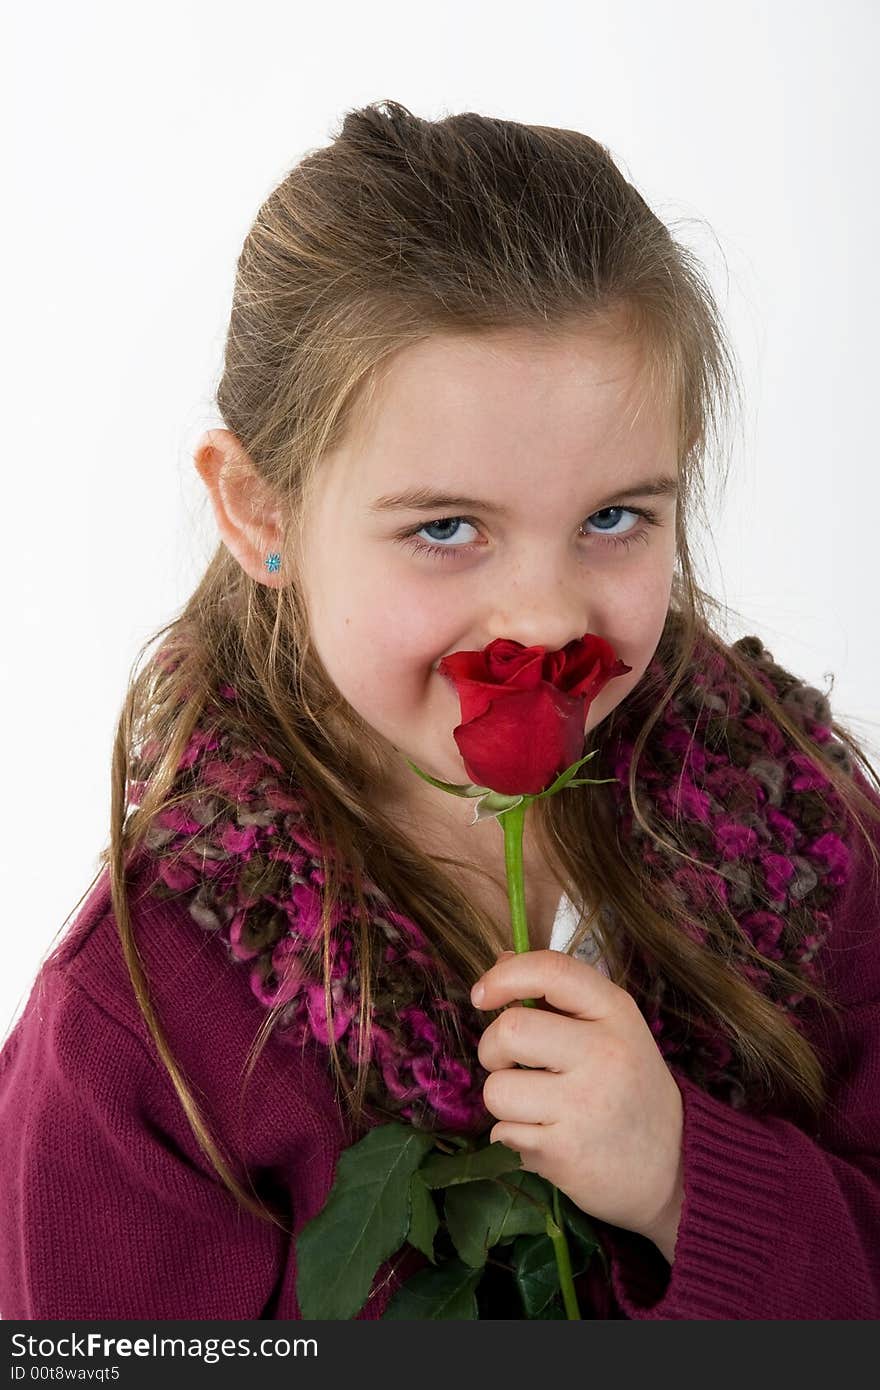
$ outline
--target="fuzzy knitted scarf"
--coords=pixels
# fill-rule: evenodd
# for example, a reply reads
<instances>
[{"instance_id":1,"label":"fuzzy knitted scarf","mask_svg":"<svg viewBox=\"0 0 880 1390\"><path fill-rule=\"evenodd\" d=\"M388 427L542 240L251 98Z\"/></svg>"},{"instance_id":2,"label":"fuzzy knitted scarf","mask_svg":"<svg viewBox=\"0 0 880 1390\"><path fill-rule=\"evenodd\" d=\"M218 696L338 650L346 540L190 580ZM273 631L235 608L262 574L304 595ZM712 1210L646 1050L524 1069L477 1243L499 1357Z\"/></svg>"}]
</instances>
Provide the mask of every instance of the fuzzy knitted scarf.
<instances>
[{"instance_id":1,"label":"fuzzy knitted scarf","mask_svg":"<svg viewBox=\"0 0 880 1390\"><path fill-rule=\"evenodd\" d=\"M607 765L618 781L608 784L624 840L628 837L651 872L674 885L698 921L711 893L719 893L761 955L784 962L801 978L814 978L815 957L831 926L830 907L846 879L849 862L842 805L829 784L762 714L722 657L711 652L696 666L689 690L680 692L651 733L637 769L638 802L650 824L653 807L683 826L687 851L711 868L699 870L660 847L633 819L626 790L634 742L624 713ZM283 1005L276 1025L282 1038L330 1043L322 980L302 960L304 947L319 933L323 865L295 784L277 761L257 748L235 746L215 721L211 728L196 727L179 768L175 791L190 788L189 800L159 815L146 846L157 869L148 892L185 900L193 919L224 941L231 968L244 968L261 1006ZM477 1047L487 1019L470 1004L469 984L451 976L417 923L397 910L380 888L367 880L367 901L378 942L367 1103L382 1118L399 1118L432 1130L479 1133L495 1123L481 1100L486 1073L477 1060ZM631 989L665 1058L704 1089L738 1108L749 1101L731 1049L715 1024L692 1009L687 1023L664 1005L665 983L642 961ZM824 695L777 666L758 638L749 635L734 643L797 725L851 772L849 752L830 731L831 713ZM334 917L330 943L334 1036L349 1080L357 1073L359 987L354 905L344 899ZM731 963L798 1023L799 994L778 997L769 975L731 942ZM139 805L147 779L139 776L129 798ZM211 794L222 790L236 805L235 815ZM833 807L829 818L816 791L821 785ZM150 762L141 756L135 770L146 775ZM227 684L221 696L234 701L236 692ZM442 998L437 988L438 972L447 983ZM611 925L615 915L605 906L603 917Z\"/></svg>"}]
</instances>

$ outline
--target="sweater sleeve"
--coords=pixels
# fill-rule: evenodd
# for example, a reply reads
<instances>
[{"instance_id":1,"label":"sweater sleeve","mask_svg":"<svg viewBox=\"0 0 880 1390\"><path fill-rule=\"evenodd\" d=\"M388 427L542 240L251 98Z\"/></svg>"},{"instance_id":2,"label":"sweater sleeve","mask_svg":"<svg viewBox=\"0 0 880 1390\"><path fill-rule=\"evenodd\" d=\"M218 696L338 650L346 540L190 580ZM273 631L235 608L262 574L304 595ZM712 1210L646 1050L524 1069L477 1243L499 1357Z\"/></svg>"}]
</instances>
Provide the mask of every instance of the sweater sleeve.
<instances>
[{"instance_id":1,"label":"sweater sleeve","mask_svg":"<svg viewBox=\"0 0 880 1390\"><path fill-rule=\"evenodd\" d=\"M242 1210L220 1182L208 1176L182 1114L172 1085L139 1038L101 1009L67 974L53 969L40 974L24 1011L3 1051L0 1091L0 1312L5 1319L192 1318L258 1319L283 1269L282 1231Z\"/></svg>"},{"instance_id":2,"label":"sweater sleeve","mask_svg":"<svg viewBox=\"0 0 880 1390\"><path fill-rule=\"evenodd\" d=\"M828 1100L818 1127L808 1132L786 1119L736 1110L705 1092L672 1067L683 1101L684 1198L672 1267L646 1237L603 1224L601 1228L615 1295L631 1319L877 1319L880 1315L880 902L873 862L858 832L850 847L856 858L827 944L831 991L839 1009L833 1028L810 1038L821 1049ZM867 822L876 845L879 831Z\"/></svg>"}]
</instances>

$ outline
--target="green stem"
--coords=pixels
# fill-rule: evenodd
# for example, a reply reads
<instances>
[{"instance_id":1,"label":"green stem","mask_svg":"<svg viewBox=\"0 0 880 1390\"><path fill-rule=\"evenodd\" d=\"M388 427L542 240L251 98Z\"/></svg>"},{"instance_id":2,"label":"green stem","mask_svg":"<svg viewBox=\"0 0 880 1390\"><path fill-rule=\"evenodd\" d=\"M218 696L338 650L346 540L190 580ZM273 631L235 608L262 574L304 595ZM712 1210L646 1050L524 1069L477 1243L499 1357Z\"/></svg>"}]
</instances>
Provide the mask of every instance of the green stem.
<instances>
[{"instance_id":1,"label":"green stem","mask_svg":"<svg viewBox=\"0 0 880 1390\"><path fill-rule=\"evenodd\" d=\"M522 843L526 811L531 799L526 797L517 805L497 816L504 833L505 862L514 951L518 953L530 950L525 902ZM553 1218L547 1213L546 1230L552 1241L567 1319L581 1320L574 1284L570 1256L560 1209L558 1188L551 1184L553 1197ZM537 1007L534 999L523 999L521 1004L533 1008Z\"/></svg>"},{"instance_id":2,"label":"green stem","mask_svg":"<svg viewBox=\"0 0 880 1390\"><path fill-rule=\"evenodd\" d=\"M530 948L526 914L522 844L525 816L528 803L525 799L517 805L497 817L503 829L506 877L511 916L513 947L515 952L527 952ZM523 999L522 1003L528 1007L536 1007L534 999Z\"/></svg>"},{"instance_id":3,"label":"green stem","mask_svg":"<svg viewBox=\"0 0 880 1390\"><path fill-rule=\"evenodd\" d=\"M560 1209L558 1188L553 1186L554 1219L547 1217L546 1230L553 1244L567 1320L580 1320L580 1313L573 1279L571 1262Z\"/></svg>"}]
</instances>

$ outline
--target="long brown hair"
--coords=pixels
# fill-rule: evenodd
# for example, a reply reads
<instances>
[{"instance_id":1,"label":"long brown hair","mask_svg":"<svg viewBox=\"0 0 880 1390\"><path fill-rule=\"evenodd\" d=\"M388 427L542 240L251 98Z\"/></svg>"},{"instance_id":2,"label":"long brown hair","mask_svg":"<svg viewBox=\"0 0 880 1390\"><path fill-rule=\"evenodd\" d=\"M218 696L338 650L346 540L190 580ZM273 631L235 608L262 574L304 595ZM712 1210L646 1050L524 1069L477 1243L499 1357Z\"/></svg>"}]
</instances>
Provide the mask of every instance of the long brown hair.
<instances>
[{"instance_id":1,"label":"long brown hair","mask_svg":"<svg viewBox=\"0 0 880 1390\"><path fill-rule=\"evenodd\" d=\"M294 166L261 206L239 258L217 407L281 505L289 582L276 589L252 580L222 543L181 615L150 638L175 655L174 663L151 659L129 684L114 740L110 844L100 858L110 869L113 912L137 999L199 1143L227 1186L248 1209L274 1220L236 1178L163 1038L134 941L126 894L126 871L158 812L172 803L178 762L197 720L220 711L217 693L224 681L235 687L240 732L292 769L309 803L325 860L324 940L340 893L337 862L353 873L360 913L361 1028L370 1026L373 940L361 890L366 875L425 930L437 951L469 983L487 968L504 945L495 923L470 901L451 868L459 861L422 853L370 804L367 791L383 778L382 749L369 728L334 688L311 645L297 567L296 534L323 457L344 441L394 353L437 332L477 335L510 328L551 335L572 327L630 334L643 346L647 377L676 415L681 489L676 522L676 565L668 619L658 651L669 679L653 693L636 744L628 790L634 817L648 829L636 800L635 771L643 748L667 704L687 683L698 641L720 652L761 709L834 785L878 859L855 807L880 820L880 812L835 759L818 750L722 636L728 612L697 585L689 546L694 517L707 529L707 460L727 474L726 433L740 398L736 364L711 290L696 258L653 213L601 144L582 133L464 113L427 121L389 100L347 112L337 136ZM818 1113L825 1099L822 1063L811 1045L771 1001L684 929L689 917L676 894L644 889L639 862L611 837L595 837L589 818L600 796L544 799L533 807L541 845L575 900L611 903L630 946L650 952L660 971L718 1020L747 1070ZM163 752L140 806L128 805L138 751L150 741ZM355 1120L362 1116L364 1077L347 1087L332 1045L333 1070ZM719 902L700 919L719 938L738 924ZM626 982L626 958L611 938L605 944L614 980ZM880 783L855 741L835 720L832 732ZM678 855L699 867L681 846L677 826L652 824ZM275 1023L270 1010L254 1042L248 1076ZM792 976L790 986L827 1003L822 989ZM785 975L785 967L754 953L767 970Z\"/></svg>"}]
</instances>

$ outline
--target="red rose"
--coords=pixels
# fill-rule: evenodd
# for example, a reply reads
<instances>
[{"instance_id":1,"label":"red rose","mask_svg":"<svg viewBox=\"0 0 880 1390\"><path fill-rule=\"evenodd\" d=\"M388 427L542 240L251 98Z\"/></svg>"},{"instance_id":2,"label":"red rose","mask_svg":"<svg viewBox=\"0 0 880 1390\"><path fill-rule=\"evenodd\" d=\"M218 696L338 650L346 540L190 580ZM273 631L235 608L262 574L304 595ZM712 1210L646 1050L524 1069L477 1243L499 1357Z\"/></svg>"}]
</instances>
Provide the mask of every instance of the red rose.
<instances>
[{"instance_id":1,"label":"red rose","mask_svg":"<svg viewBox=\"0 0 880 1390\"><path fill-rule=\"evenodd\" d=\"M608 681L633 669L618 659L608 641L589 633L548 654L542 646L526 648L511 639L496 638L482 651L459 651L443 658L436 669L454 685L460 700L462 723L452 732L472 783L506 795L536 795L544 790L583 753L584 727L591 703Z\"/></svg>"}]
</instances>

